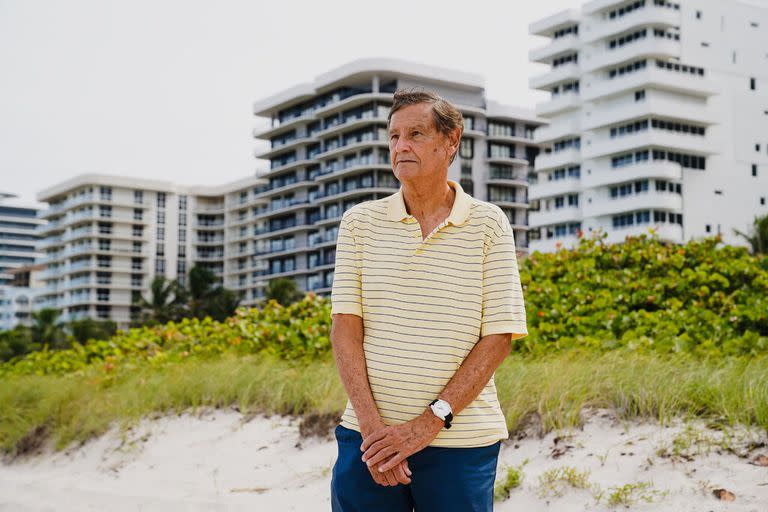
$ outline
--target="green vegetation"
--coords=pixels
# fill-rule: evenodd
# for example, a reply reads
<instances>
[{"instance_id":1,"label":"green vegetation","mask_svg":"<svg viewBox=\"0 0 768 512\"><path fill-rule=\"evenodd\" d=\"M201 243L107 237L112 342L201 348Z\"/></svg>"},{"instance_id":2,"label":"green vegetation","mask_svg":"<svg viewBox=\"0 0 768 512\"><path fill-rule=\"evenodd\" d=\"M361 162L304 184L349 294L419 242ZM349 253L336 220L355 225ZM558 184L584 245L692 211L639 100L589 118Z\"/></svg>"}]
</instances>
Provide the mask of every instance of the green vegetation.
<instances>
[{"instance_id":1,"label":"green vegetation","mask_svg":"<svg viewBox=\"0 0 768 512\"><path fill-rule=\"evenodd\" d=\"M133 421L156 412L176 412L195 407L228 407L235 404L245 414L341 414L346 398L331 357L326 356L315 360L287 361L275 356L226 353L214 358L189 358L174 364L152 365L118 365L108 373L98 364L78 372L61 375L7 375L0 386L0 450L12 452L27 444L24 439L42 428L62 447L71 440L81 440L103 432L112 420ZM730 424L742 423L768 428L768 358L727 358L721 361L697 361L652 354L640 354L617 350L601 354L566 352L535 359L517 354L510 356L496 372L496 382L500 400L510 431L517 430L529 415L538 415L545 430L574 428L579 425L579 413L584 406L615 408L623 418L657 418L662 422L677 416L691 417L712 416Z\"/></svg>"},{"instance_id":2,"label":"green vegetation","mask_svg":"<svg viewBox=\"0 0 768 512\"><path fill-rule=\"evenodd\" d=\"M638 483L626 484L621 486L611 487L607 490L607 501L608 505L613 507L620 506L628 507L640 501L651 503L659 500L668 494L668 491L661 492L653 489L651 482L636 482Z\"/></svg>"},{"instance_id":3,"label":"green vegetation","mask_svg":"<svg viewBox=\"0 0 768 512\"><path fill-rule=\"evenodd\" d=\"M657 239L642 235L620 244L604 245L601 239L582 238L577 249L548 254L535 253L527 259L521 270L531 335L521 339L521 351L539 354L567 348L581 347L593 350L609 350L622 346L635 350L649 350L667 353L691 352L700 356L751 355L768 352L768 257L755 258L744 247L718 246L718 237L690 242L683 246L664 244Z\"/></svg>"},{"instance_id":4,"label":"green vegetation","mask_svg":"<svg viewBox=\"0 0 768 512\"><path fill-rule=\"evenodd\" d=\"M719 247L717 238L671 247L643 235L619 245L604 245L600 239L582 239L579 248L545 255L537 253L521 263L521 278L525 287L529 332L496 373L496 385L509 428L514 431L532 415L538 416L545 431L578 426L582 407L613 407L622 418L649 417L664 422L676 416L711 417L718 421L768 427L768 258L751 256L745 248ZM38 438L53 437L59 446L103 432L112 420L133 421L144 415L201 406L225 407L234 404L247 413L340 414L346 400L330 354L330 302L310 294L286 306L272 299L261 309L238 308L234 315L217 322L211 315L137 327L102 339L71 343L69 349L48 341L37 352L16 355L0 366L0 450L13 453L28 451ZM153 288L158 300L147 300L149 320L162 318L163 305L173 304L176 290L161 282ZM215 287L203 286L190 293L199 304L184 303L199 313ZM40 328L36 340L57 338L44 328ZM291 296L287 287L275 286L275 293Z\"/></svg>"},{"instance_id":5,"label":"green vegetation","mask_svg":"<svg viewBox=\"0 0 768 512\"><path fill-rule=\"evenodd\" d=\"M542 473L539 477L539 486L537 492L540 498L553 497L558 497L562 496L568 487L579 489L584 489L594 493L598 491L597 485L589 482L589 471L585 470L581 471L574 467L570 466L562 466L557 468L553 468Z\"/></svg>"},{"instance_id":6,"label":"green vegetation","mask_svg":"<svg viewBox=\"0 0 768 512\"><path fill-rule=\"evenodd\" d=\"M520 465L506 468L506 474L501 480L497 482L494 488L494 501L504 501L510 497L511 490L520 486L524 477L522 469L528 462L526 458Z\"/></svg>"}]
</instances>

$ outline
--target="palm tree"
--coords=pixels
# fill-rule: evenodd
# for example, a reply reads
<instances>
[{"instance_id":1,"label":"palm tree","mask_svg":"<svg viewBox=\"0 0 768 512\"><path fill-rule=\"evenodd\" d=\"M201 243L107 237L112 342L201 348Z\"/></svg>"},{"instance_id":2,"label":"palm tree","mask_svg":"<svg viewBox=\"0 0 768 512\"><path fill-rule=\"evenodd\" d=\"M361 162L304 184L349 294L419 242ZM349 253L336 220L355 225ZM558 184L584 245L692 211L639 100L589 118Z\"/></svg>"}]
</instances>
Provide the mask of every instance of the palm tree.
<instances>
[{"instance_id":1,"label":"palm tree","mask_svg":"<svg viewBox=\"0 0 768 512\"><path fill-rule=\"evenodd\" d=\"M178 280L169 280L162 276L155 276L152 281L150 287L150 296L148 300L143 297L139 297L134 304L140 307L142 311L143 323L166 323L172 320L176 321L183 317L187 299L187 294L185 289L181 285Z\"/></svg>"},{"instance_id":2,"label":"palm tree","mask_svg":"<svg viewBox=\"0 0 768 512\"><path fill-rule=\"evenodd\" d=\"M113 321L99 321L95 320L90 317L85 317L78 320L72 320L66 324L66 329L72 337L80 343L84 343L91 339L102 340L108 339L116 333L117 329L117 324Z\"/></svg>"},{"instance_id":3,"label":"palm tree","mask_svg":"<svg viewBox=\"0 0 768 512\"><path fill-rule=\"evenodd\" d=\"M189 276L189 289L188 306L191 316L198 318L209 316L218 321L222 321L233 314L239 303L239 298L231 291L218 284L217 276L210 270L204 267L196 266L190 269Z\"/></svg>"},{"instance_id":4,"label":"palm tree","mask_svg":"<svg viewBox=\"0 0 768 512\"><path fill-rule=\"evenodd\" d=\"M752 255L764 254L768 254L768 214L761 217L755 215L754 223L748 235L738 230L734 229L734 233L746 240L750 244Z\"/></svg>"},{"instance_id":5,"label":"palm tree","mask_svg":"<svg viewBox=\"0 0 768 512\"><path fill-rule=\"evenodd\" d=\"M67 343L67 339L61 322L58 321L62 310L51 308L43 308L32 313L32 324L31 328L33 340L41 344L48 344L50 348L57 349L66 347Z\"/></svg>"},{"instance_id":6,"label":"palm tree","mask_svg":"<svg viewBox=\"0 0 768 512\"><path fill-rule=\"evenodd\" d=\"M265 291L265 299L267 302L272 298L285 307L299 300L303 297L304 293L299 290L295 280L290 278L276 278L269 281L268 285Z\"/></svg>"}]
</instances>

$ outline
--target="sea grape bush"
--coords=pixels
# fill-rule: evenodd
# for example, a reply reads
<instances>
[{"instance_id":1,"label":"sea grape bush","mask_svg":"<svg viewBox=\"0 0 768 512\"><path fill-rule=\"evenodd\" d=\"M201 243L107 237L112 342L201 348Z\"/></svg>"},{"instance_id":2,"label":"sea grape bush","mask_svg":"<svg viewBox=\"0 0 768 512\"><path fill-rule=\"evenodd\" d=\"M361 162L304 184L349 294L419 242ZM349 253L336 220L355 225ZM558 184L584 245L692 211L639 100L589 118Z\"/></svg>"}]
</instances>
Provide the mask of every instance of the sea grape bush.
<instances>
[{"instance_id":1,"label":"sea grape bush","mask_svg":"<svg viewBox=\"0 0 768 512\"><path fill-rule=\"evenodd\" d=\"M717 237L676 245L662 243L656 236L629 237L623 244L605 244L600 237L581 238L577 248L547 254L535 253L521 262L520 272L526 303L529 334L515 345L516 352L534 355L575 348L598 351L617 349L685 354L698 357L750 356L768 352L768 258L751 257L745 248L722 245ZM176 363L190 357L214 357L228 351L237 354L266 353L290 360L304 360L325 356L330 352L331 302L311 293L286 308L272 300L261 309L241 307L225 322L192 318L155 327L132 328L107 340L93 341L63 350L43 350L0 364L0 374L57 374L80 373L95 366L108 373L142 364L159 365Z\"/></svg>"},{"instance_id":2,"label":"sea grape bush","mask_svg":"<svg viewBox=\"0 0 768 512\"><path fill-rule=\"evenodd\" d=\"M317 357L330 352L330 302L308 293L303 300L284 307L275 301L270 301L261 309L240 307L234 315L223 322L214 321L209 317L188 319L159 326L135 328L117 334L108 340L92 341L85 344L75 343L72 348L58 351L45 349L0 365L0 376L7 373L24 374L62 374L81 371L95 364L101 365L106 372L138 364L162 365L181 361L189 357L212 357L227 352L242 353L270 353L286 359L297 360Z\"/></svg>"},{"instance_id":3,"label":"sea grape bush","mask_svg":"<svg viewBox=\"0 0 768 512\"><path fill-rule=\"evenodd\" d=\"M564 348L581 347L603 350L620 347L668 352L686 352L703 356L748 355L768 352L768 258L753 257L742 247L722 245L718 236L679 245L663 243L652 233L628 238L621 244L605 244L602 237L582 237L577 248L548 254L534 253L521 265L521 279L525 295L530 336L523 338L515 349L523 352L542 353Z\"/></svg>"}]
</instances>

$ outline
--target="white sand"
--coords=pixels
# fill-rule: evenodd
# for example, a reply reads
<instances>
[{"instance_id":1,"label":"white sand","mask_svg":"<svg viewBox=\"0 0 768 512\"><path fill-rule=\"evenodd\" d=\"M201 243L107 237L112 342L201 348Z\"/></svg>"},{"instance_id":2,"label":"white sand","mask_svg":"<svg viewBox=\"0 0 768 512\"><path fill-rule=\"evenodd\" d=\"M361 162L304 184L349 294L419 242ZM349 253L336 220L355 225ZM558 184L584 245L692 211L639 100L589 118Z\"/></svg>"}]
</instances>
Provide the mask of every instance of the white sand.
<instances>
[{"instance_id":1,"label":"white sand","mask_svg":"<svg viewBox=\"0 0 768 512\"><path fill-rule=\"evenodd\" d=\"M187 414L143 421L122 440L115 429L83 446L56 453L46 448L44 453L0 466L0 511L204 511L328 511L330 473L337 451L333 440L299 439L297 420L259 417L245 422L242 414L232 411L214 411L198 417ZM569 434L553 432L540 439L534 435L504 444L499 461L499 480L508 465L518 466L527 457L522 485L512 491L510 499L496 504L496 511L552 511L617 510L606 503L612 487L640 481L652 482L652 491L668 493L651 503L642 502L632 505L631 510L674 511L768 511L768 468L749 463L760 455L768 455L767 446L750 449L747 457L739 457L702 442L688 449L692 453L710 448L709 454L696 454L691 461L656 455L661 446L670 445L674 436L685 430L680 422L670 428L634 422L622 425L604 411L593 412L582 429L554 443L555 437ZM606 491L598 504L592 491L564 487L562 496L543 496L539 476L546 470L570 465L581 471L588 470L590 482ZM732 446L746 453L750 442L768 443L765 432L738 428ZM714 488L724 488L736 494L733 502L723 502L711 495ZM715 439L721 432L706 429L703 422L693 422L694 426ZM553 454L553 448L567 447L562 455Z\"/></svg>"}]
</instances>

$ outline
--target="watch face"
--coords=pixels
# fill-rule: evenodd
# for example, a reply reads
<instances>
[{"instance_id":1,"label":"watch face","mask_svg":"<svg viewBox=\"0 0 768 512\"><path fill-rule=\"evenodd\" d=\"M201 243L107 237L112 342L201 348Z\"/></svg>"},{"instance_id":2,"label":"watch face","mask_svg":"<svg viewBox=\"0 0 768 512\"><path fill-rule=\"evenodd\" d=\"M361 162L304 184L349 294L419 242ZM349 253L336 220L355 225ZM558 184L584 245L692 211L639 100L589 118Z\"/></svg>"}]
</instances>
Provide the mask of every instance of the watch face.
<instances>
[{"instance_id":1,"label":"watch face","mask_svg":"<svg viewBox=\"0 0 768 512\"><path fill-rule=\"evenodd\" d=\"M444 417L448 415L451 412L449 407L446 402L442 401L439 401L434 404L435 409Z\"/></svg>"}]
</instances>

